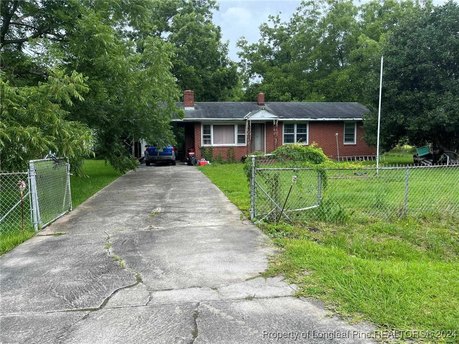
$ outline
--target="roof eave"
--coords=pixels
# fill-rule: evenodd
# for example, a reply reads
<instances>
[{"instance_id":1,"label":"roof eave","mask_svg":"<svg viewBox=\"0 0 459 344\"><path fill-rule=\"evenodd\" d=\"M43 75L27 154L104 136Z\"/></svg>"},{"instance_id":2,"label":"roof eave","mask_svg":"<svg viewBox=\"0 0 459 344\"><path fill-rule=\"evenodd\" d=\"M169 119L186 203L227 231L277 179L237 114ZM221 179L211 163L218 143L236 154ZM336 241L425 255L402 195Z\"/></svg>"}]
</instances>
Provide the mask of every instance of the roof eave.
<instances>
[{"instance_id":1,"label":"roof eave","mask_svg":"<svg viewBox=\"0 0 459 344\"><path fill-rule=\"evenodd\" d=\"M261 121L270 121L274 120L285 121L362 121L364 117L346 117L324 118L316 118L302 117L300 118L281 118L259 119L255 119ZM239 121L250 120L250 118L243 117L239 118L192 118L174 119L171 121L178 122L191 122L214 121Z\"/></svg>"}]
</instances>

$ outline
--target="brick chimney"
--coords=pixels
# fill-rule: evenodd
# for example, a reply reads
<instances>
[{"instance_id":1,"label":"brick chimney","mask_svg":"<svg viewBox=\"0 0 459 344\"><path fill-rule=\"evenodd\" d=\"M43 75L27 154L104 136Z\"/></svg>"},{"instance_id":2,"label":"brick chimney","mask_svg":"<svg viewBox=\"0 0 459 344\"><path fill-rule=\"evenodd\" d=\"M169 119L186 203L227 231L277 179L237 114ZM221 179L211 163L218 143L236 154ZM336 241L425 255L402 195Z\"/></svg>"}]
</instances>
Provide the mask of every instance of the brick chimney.
<instances>
[{"instance_id":1,"label":"brick chimney","mask_svg":"<svg viewBox=\"0 0 459 344\"><path fill-rule=\"evenodd\" d=\"M183 103L185 108L194 108L194 91L190 90L185 90L184 93Z\"/></svg>"},{"instance_id":2,"label":"brick chimney","mask_svg":"<svg viewBox=\"0 0 459 344\"><path fill-rule=\"evenodd\" d=\"M261 106L265 105L265 94L263 92L259 92L257 98L257 103L260 107Z\"/></svg>"}]
</instances>

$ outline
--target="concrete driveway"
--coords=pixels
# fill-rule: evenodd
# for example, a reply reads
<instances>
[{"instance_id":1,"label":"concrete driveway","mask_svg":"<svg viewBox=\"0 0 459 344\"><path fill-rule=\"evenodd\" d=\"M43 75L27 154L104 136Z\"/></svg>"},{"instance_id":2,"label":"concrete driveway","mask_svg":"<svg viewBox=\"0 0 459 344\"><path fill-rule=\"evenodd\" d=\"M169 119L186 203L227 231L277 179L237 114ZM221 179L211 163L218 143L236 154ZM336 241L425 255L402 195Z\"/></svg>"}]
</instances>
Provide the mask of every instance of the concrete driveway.
<instances>
[{"instance_id":1,"label":"concrete driveway","mask_svg":"<svg viewBox=\"0 0 459 344\"><path fill-rule=\"evenodd\" d=\"M303 343L367 343L365 336L372 328L348 324L331 315L315 302L294 297L295 288L279 278L263 279L260 275L267 267L269 258L275 251L268 238L242 216L239 210L196 168L184 166L141 167L122 177L35 237L0 258L1 286L0 343Z\"/></svg>"}]
</instances>

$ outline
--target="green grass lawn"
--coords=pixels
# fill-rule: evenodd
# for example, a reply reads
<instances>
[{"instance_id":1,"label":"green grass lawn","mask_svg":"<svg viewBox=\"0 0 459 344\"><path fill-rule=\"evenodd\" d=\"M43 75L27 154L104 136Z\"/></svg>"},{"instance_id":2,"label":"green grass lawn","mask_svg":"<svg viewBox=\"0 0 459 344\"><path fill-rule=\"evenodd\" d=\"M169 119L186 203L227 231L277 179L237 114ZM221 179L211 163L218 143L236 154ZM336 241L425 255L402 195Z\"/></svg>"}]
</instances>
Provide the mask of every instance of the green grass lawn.
<instances>
[{"instance_id":1,"label":"green grass lawn","mask_svg":"<svg viewBox=\"0 0 459 344\"><path fill-rule=\"evenodd\" d=\"M356 208L354 213L342 222L308 219L292 224L259 224L283 251L271 263L267 275L283 274L300 287L298 295L316 297L326 302L327 306L343 315L371 321L383 329L441 331L457 333L455 337L433 339L429 342L457 342L459 338L459 227L456 218L429 216L387 220L374 217L360 217ZM250 204L248 183L241 164L214 164L200 168L228 197L246 213ZM438 176L430 180L425 178L418 183L428 189L418 197L431 197L438 185ZM347 192L353 193L352 182L341 180L347 187L334 190L342 190L341 197ZM445 189L457 187L452 178L452 184L448 184ZM458 194L448 193L453 195L453 202L457 201ZM360 197L357 193L351 197ZM386 190L389 184L385 182Z\"/></svg>"},{"instance_id":2,"label":"green grass lawn","mask_svg":"<svg viewBox=\"0 0 459 344\"><path fill-rule=\"evenodd\" d=\"M83 167L83 172L84 176L72 176L71 181L72 201L74 209L75 208L98 191L109 184L120 176L121 174L114 169L111 165L102 160L85 160Z\"/></svg>"},{"instance_id":3,"label":"green grass lawn","mask_svg":"<svg viewBox=\"0 0 459 344\"><path fill-rule=\"evenodd\" d=\"M71 185L73 208L76 207L98 191L120 176L120 173L118 172L110 165L101 160L85 160L83 167L84 176L71 176ZM27 204L26 214L27 218L25 229L21 230L19 222L16 230L0 231L0 255L9 251L35 234L34 230L31 227L29 218L30 216L30 211Z\"/></svg>"}]
</instances>

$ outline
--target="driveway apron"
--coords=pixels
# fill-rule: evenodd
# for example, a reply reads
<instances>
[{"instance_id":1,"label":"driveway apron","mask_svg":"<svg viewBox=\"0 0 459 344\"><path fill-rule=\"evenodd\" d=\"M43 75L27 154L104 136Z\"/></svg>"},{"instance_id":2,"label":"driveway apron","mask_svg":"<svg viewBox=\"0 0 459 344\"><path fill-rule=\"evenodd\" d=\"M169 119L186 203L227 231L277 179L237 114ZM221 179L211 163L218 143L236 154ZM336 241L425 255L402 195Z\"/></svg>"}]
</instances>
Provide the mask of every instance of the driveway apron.
<instances>
[{"instance_id":1,"label":"driveway apron","mask_svg":"<svg viewBox=\"0 0 459 344\"><path fill-rule=\"evenodd\" d=\"M351 325L329 313L316 301L294 297L295 286L287 284L281 277L265 278L261 276L275 250L269 240L196 168L185 166L154 166L140 168L123 176L31 239L0 258L0 343L301 343L368 343L367 334L373 329L365 325Z\"/></svg>"}]
</instances>

